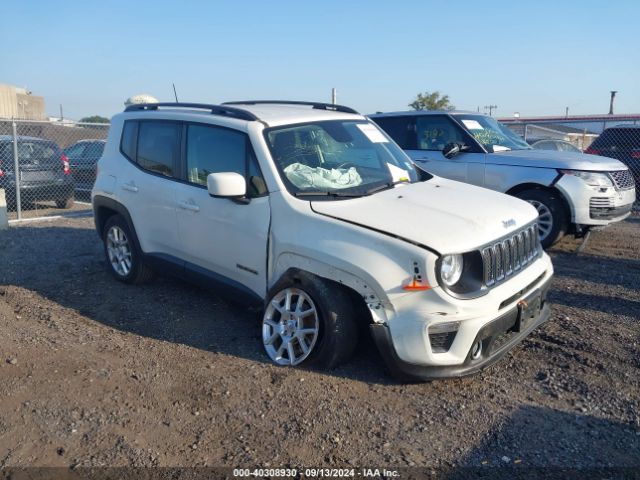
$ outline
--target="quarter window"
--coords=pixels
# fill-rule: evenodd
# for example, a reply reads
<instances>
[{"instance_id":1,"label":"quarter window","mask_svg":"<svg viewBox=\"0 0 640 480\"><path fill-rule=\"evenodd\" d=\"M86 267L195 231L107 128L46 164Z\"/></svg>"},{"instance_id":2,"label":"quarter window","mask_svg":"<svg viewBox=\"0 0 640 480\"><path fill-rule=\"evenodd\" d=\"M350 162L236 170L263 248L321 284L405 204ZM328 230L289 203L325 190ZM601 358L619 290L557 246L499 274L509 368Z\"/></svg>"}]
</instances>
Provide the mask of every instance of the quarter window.
<instances>
[{"instance_id":1,"label":"quarter window","mask_svg":"<svg viewBox=\"0 0 640 480\"><path fill-rule=\"evenodd\" d=\"M137 151L137 162L140 167L153 172L168 176L175 176L175 166L179 157L180 151L180 144L181 124L173 122L148 122L144 121L139 123L139 129Z\"/></svg>"}]
</instances>

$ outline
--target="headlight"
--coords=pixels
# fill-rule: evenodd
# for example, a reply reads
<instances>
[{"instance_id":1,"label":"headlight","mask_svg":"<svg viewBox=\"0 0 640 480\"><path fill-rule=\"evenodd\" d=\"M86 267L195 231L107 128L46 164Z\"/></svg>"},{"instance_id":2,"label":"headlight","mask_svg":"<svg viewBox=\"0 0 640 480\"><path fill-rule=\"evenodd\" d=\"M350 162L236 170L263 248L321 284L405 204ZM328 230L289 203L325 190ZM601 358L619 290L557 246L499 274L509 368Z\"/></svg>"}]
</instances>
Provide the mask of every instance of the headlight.
<instances>
[{"instance_id":1,"label":"headlight","mask_svg":"<svg viewBox=\"0 0 640 480\"><path fill-rule=\"evenodd\" d=\"M560 173L575 176L581 179L591 186L598 187L613 187L613 183L610 177L605 173L594 172L573 170L560 170Z\"/></svg>"},{"instance_id":2,"label":"headlight","mask_svg":"<svg viewBox=\"0 0 640 480\"><path fill-rule=\"evenodd\" d=\"M450 287L456 284L460 280L463 270L463 256L459 254L443 255L440 266L440 276L444 284Z\"/></svg>"}]
</instances>

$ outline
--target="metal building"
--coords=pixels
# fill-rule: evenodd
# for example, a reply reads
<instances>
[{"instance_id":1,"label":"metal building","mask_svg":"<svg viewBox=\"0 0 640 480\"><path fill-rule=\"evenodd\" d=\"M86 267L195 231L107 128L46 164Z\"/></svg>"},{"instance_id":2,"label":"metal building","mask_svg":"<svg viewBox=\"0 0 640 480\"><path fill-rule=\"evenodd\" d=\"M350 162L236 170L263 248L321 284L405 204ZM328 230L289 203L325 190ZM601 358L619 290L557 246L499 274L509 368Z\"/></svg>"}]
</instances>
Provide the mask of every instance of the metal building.
<instances>
[{"instance_id":1,"label":"metal building","mask_svg":"<svg viewBox=\"0 0 640 480\"><path fill-rule=\"evenodd\" d=\"M23 88L5 84L0 84L0 118L32 120L45 120L45 102L44 97L34 95L29 91Z\"/></svg>"}]
</instances>

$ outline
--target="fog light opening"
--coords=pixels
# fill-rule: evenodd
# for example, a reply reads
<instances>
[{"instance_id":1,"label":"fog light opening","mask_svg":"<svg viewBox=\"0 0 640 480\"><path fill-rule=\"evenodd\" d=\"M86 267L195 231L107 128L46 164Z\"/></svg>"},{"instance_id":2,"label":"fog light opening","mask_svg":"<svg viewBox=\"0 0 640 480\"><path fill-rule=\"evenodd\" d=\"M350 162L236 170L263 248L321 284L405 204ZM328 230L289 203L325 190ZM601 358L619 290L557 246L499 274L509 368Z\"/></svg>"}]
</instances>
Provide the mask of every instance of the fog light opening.
<instances>
[{"instance_id":1,"label":"fog light opening","mask_svg":"<svg viewBox=\"0 0 640 480\"><path fill-rule=\"evenodd\" d=\"M476 360L481 357L482 351L482 342L483 341L479 340L472 345L471 352L471 358L472 360Z\"/></svg>"}]
</instances>

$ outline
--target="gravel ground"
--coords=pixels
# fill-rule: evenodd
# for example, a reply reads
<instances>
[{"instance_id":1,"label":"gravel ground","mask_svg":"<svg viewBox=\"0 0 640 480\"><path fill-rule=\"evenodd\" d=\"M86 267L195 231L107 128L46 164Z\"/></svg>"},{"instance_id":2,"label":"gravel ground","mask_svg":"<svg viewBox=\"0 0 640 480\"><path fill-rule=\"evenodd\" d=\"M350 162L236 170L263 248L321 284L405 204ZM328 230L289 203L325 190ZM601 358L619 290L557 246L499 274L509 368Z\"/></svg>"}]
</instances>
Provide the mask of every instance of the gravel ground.
<instances>
[{"instance_id":1,"label":"gravel ground","mask_svg":"<svg viewBox=\"0 0 640 480\"><path fill-rule=\"evenodd\" d=\"M25 224L0 233L0 406L0 467L23 466L308 466L424 466L444 468L495 466L640 467L640 216L623 223L594 234L582 255L571 253L578 243L568 238L552 251L557 276L550 294L553 317L494 367L471 378L402 385L389 378L371 340L362 340L352 363L331 372L281 368L268 364L261 348L255 316L212 293L170 278L159 278L145 287L118 284L107 273L91 217Z\"/></svg>"}]
</instances>

